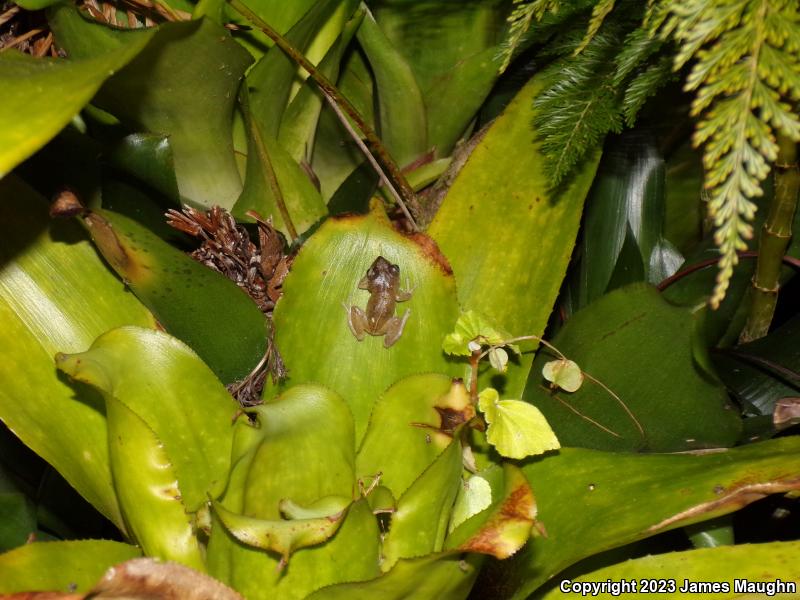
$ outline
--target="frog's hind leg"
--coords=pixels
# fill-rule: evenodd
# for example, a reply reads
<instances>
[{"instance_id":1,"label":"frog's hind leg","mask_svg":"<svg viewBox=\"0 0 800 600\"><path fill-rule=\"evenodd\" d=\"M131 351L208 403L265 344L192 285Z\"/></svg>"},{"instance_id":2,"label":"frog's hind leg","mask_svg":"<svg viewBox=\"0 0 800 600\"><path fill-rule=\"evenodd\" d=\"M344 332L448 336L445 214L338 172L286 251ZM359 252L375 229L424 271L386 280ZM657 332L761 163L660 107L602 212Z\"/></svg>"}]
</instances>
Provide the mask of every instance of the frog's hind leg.
<instances>
[{"instance_id":1,"label":"frog's hind leg","mask_svg":"<svg viewBox=\"0 0 800 600\"><path fill-rule=\"evenodd\" d=\"M349 306L342 304L348 316L348 325L352 333L357 340L361 341L365 338L367 323L366 313L360 308L356 306Z\"/></svg>"},{"instance_id":2,"label":"frog's hind leg","mask_svg":"<svg viewBox=\"0 0 800 600\"><path fill-rule=\"evenodd\" d=\"M402 319L396 316L389 320L384 327L385 332L384 341L384 347L387 348L391 347L402 335L405 325L411 313L410 309L408 309L403 316Z\"/></svg>"}]
</instances>

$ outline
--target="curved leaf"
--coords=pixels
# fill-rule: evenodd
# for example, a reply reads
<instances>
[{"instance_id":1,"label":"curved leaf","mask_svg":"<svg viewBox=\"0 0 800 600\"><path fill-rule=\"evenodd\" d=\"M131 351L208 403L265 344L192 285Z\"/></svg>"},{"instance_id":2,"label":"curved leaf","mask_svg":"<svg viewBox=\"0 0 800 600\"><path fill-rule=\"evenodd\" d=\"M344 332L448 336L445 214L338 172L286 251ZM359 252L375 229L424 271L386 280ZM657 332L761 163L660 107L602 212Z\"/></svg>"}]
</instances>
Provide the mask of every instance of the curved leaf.
<instances>
[{"instance_id":1,"label":"curved leaf","mask_svg":"<svg viewBox=\"0 0 800 600\"><path fill-rule=\"evenodd\" d=\"M369 61L375 78L380 136L388 151L400 166L405 166L421 156L428 150L426 113L424 102L413 72L402 56L392 45L380 28L371 13L366 13L357 34L357 38Z\"/></svg>"},{"instance_id":2,"label":"curved leaf","mask_svg":"<svg viewBox=\"0 0 800 600\"><path fill-rule=\"evenodd\" d=\"M130 327L113 330L99 337L86 352L68 355L60 353L55 360L59 368L73 378L96 387L108 398L112 397L122 403L144 421L161 443L180 486L182 501L190 512L195 512L211 497L218 497L223 490L229 468L232 442L231 420L239 407L207 366L189 348L165 333Z\"/></svg>"},{"instance_id":3,"label":"curved leaf","mask_svg":"<svg viewBox=\"0 0 800 600\"><path fill-rule=\"evenodd\" d=\"M38 542L26 545L0 555L0 593L7 594L38 590L51 590L87 592L103 574L108 567L141 556L141 551L134 546L118 542L99 540L80 541Z\"/></svg>"},{"instance_id":4,"label":"curved leaf","mask_svg":"<svg viewBox=\"0 0 800 600\"><path fill-rule=\"evenodd\" d=\"M78 352L86 349L98 335L112 328L128 324L155 327L152 316L105 266L76 223L48 220L46 200L11 175L0 182L0 304L0 377L4 383L0 390L0 418L27 445L56 468L75 489L118 526L124 529L109 471L107 432L102 399L88 387L69 386L57 373L52 357L59 351Z\"/></svg>"},{"instance_id":5,"label":"curved leaf","mask_svg":"<svg viewBox=\"0 0 800 600\"><path fill-rule=\"evenodd\" d=\"M360 480L368 483L380 473L380 483L391 491L394 497L399 497L451 442L454 428L474 417L474 411L466 389L461 381L439 374L410 375L389 388L376 403L372 411L368 428L356 459L356 473Z\"/></svg>"},{"instance_id":6,"label":"curved leaf","mask_svg":"<svg viewBox=\"0 0 800 600\"><path fill-rule=\"evenodd\" d=\"M406 237L393 230L379 208L368 216L352 216L330 219L317 230L301 249L283 286L284 294L274 311L275 340L290 374L284 386L316 381L340 393L347 401L354 415L357 441L362 439L373 403L385 389L404 376L421 372L437 372L454 375L463 371L463 367L448 361L435 341L442 340L452 328L458 312L453 279L445 260L426 236ZM348 325L348 315L343 305L366 306L367 292L358 289L358 284L378 255L400 267L400 285L414 291L411 299L397 306L398 314L410 309L411 313L399 341L385 349L383 337L368 336L362 341L356 340ZM274 389L268 382L265 394L267 399Z\"/></svg>"},{"instance_id":7,"label":"curved leaf","mask_svg":"<svg viewBox=\"0 0 800 600\"><path fill-rule=\"evenodd\" d=\"M537 357L524 398L540 408L563 445L613 449L636 449L654 451L671 451L732 445L737 439L742 426L737 412L730 407L724 388L698 369L696 355L701 350L695 347L696 321L691 309L674 307L663 300L656 290L643 284L635 284L609 293L573 316L553 339L553 345L581 366L594 380L587 379L575 393L553 392L543 382L542 367L553 357L542 351Z\"/></svg>"},{"instance_id":8,"label":"curved leaf","mask_svg":"<svg viewBox=\"0 0 800 600\"><path fill-rule=\"evenodd\" d=\"M3 101L0 105L0 178L47 143L52 138L90 101L104 81L138 55L152 38L152 31L129 36L124 44L108 52L84 59L78 57L74 60L35 58L12 51L0 53L0 87L4 90ZM54 101L51 95L42 90L58 90L58 101Z\"/></svg>"},{"instance_id":9,"label":"curved leaf","mask_svg":"<svg viewBox=\"0 0 800 600\"><path fill-rule=\"evenodd\" d=\"M390 571L374 579L356 582L348 582L323 588L310 595L307 600L373 600L377 598L384 600L402 600L410 598L435 598L445 600L459 600L467 597L479 570L481 558L469 555L463 559L461 554L448 552L411 559L400 559Z\"/></svg>"},{"instance_id":10,"label":"curved leaf","mask_svg":"<svg viewBox=\"0 0 800 600\"><path fill-rule=\"evenodd\" d=\"M566 567L588 556L666 531L732 512L766 495L800 489L800 437L787 437L728 450L702 454L640 455L562 448L558 453L524 463L521 468L535 489L539 517L546 527L547 537L533 537L523 550L510 559L491 563L473 593L480 597L523 599ZM637 510L630 510L634 501Z\"/></svg>"},{"instance_id":11,"label":"curved leaf","mask_svg":"<svg viewBox=\"0 0 800 600\"><path fill-rule=\"evenodd\" d=\"M273 521L280 520L282 509L287 509L286 499L303 506L313 505L320 499L332 496L354 498L356 493L354 470L354 437L352 417L346 404L336 393L317 385L294 386L271 402L257 407L258 428L243 426L237 431L235 455L242 456L233 467L229 484L220 504L226 509L248 517ZM353 503L335 535L325 544L302 549L293 554L288 568L279 573L280 557L265 551L249 547L239 542L218 521L213 525L208 552L209 571L248 597L302 598L316 588L336 582L369 578L378 574L378 525L365 499Z\"/></svg>"},{"instance_id":12,"label":"curved leaf","mask_svg":"<svg viewBox=\"0 0 800 600\"><path fill-rule=\"evenodd\" d=\"M584 200L592 180L599 156L593 157L576 175L569 185L555 195L543 170L544 160L530 126L534 116L533 101L542 88L541 79L535 77L518 94L492 126L474 150L453 184L429 229L431 235L451 261L458 285L459 300L464 309L482 312L494 323L514 335L542 335L566 271L578 230ZM518 363L510 363L505 378L504 397L521 397L532 359L531 353L525 353ZM481 377L486 386L492 374ZM521 344L523 350L530 350L532 345Z\"/></svg>"},{"instance_id":13,"label":"curved leaf","mask_svg":"<svg viewBox=\"0 0 800 600\"><path fill-rule=\"evenodd\" d=\"M684 598L688 596L699 599L712 600L721 598L766 597L795 597L800 581L796 566L796 558L800 549L800 541L734 545L646 556L607 567L577 578L567 584L571 589L594 582L627 580L637 584L628 593L640 592L643 580L657 581L658 598ZM558 587L541 596L544 600L564 597Z\"/></svg>"},{"instance_id":14,"label":"curved leaf","mask_svg":"<svg viewBox=\"0 0 800 600\"><path fill-rule=\"evenodd\" d=\"M99 209L87 212L82 219L98 248L110 265L149 308L169 332L182 340L195 350L224 383L231 383L247 376L264 355L267 347L267 321L253 300L233 282L181 252L135 221L123 215ZM219 313L224 306L225 319Z\"/></svg>"},{"instance_id":15,"label":"curved leaf","mask_svg":"<svg viewBox=\"0 0 800 600\"><path fill-rule=\"evenodd\" d=\"M230 209L241 191L242 183L234 158L232 139L233 111L240 82L252 59L245 49L232 40L227 30L207 19L194 21L166 23L160 26L152 41L136 59L103 86L95 100L97 105L111 113L134 130L169 136L181 200L202 207L217 205ZM59 7L52 20L57 40L71 55L92 56L102 47L115 47L134 34L84 21L72 7Z\"/></svg>"},{"instance_id":16,"label":"curved leaf","mask_svg":"<svg viewBox=\"0 0 800 600\"><path fill-rule=\"evenodd\" d=\"M115 487L127 527L134 540L141 546L145 554L167 560L173 560L202 571L205 567L200 547L181 497L181 492L175 470L163 445L153 430L134 412L112 395L106 394L106 410L108 425L110 462Z\"/></svg>"},{"instance_id":17,"label":"curved leaf","mask_svg":"<svg viewBox=\"0 0 800 600\"><path fill-rule=\"evenodd\" d=\"M396 510L392 515L390 529L383 541L381 570L388 571L399 558L414 558L441 551L443 546L454 502L459 489L462 466L461 441L457 437L402 495L398 500Z\"/></svg>"}]
</instances>

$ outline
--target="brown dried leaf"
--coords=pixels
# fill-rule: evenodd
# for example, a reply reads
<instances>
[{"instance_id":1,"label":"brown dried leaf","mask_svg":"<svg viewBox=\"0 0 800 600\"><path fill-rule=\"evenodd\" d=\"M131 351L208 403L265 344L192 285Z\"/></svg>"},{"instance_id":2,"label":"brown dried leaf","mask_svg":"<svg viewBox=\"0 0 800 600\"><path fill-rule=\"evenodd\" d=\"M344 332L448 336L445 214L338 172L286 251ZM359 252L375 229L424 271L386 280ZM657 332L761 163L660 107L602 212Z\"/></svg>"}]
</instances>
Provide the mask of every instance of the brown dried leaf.
<instances>
[{"instance_id":1,"label":"brown dried leaf","mask_svg":"<svg viewBox=\"0 0 800 600\"><path fill-rule=\"evenodd\" d=\"M108 570L89 595L92 599L159 600L244 600L242 596L212 577L177 563L163 562L150 558L139 558L127 561Z\"/></svg>"}]
</instances>

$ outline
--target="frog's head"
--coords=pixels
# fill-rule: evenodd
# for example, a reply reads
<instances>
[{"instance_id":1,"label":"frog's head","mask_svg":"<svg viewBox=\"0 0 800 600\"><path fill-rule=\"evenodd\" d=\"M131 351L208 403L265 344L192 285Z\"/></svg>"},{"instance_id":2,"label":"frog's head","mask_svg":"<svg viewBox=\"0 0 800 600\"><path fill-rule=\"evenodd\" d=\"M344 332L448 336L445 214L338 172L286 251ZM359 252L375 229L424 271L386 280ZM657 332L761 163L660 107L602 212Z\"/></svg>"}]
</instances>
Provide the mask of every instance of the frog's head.
<instances>
[{"instance_id":1,"label":"frog's head","mask_svg":"<svg viewBox=\"0 0 800 600\"><path fill-rule=\"evenodd\" d=\"M398 265L391 263L382 256L378 256L370 267L367 273L367 277L369 281L388 278L393 279L399 277L400 270Z\"/></svg>"}]
</instances>

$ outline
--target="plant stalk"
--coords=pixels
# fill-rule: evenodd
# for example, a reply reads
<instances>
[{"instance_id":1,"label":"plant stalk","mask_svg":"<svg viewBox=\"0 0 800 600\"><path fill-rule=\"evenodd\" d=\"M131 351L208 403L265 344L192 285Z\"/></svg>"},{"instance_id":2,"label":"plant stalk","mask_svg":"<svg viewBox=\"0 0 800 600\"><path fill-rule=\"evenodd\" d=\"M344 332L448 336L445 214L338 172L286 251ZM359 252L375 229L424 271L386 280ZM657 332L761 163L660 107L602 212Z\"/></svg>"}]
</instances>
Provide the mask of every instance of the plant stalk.
<instances>
[{"instance_id":1,"label":"plant stalk","mask_svg":"<svg viewBox=\"0 0 800 600\"><path fill-rule=\"evenodd\" d=\"M356 125L365 138L372 152L385 171L385 177L393 182L399 193L398 200L405 213L410 216L408 210L419 215L419 208L416 195L397 164L389 154L374 130L370 127L352 104L340 92L332 82L320 72L314 66L303 54L240 0L229 0L230 6L262 30L276 45L309 74L310 78L317 84L325 96L331 98ZM413 217L410 220L414 229L419 230Z\"/></svg>"},{"instance_id":2,"label":"plant stalk","mask_svg":"<svg viewBox=\"0 0 800 600\"><path fill-rule=\"evenodd\" d=\"M766 336L772 321L780 287L780 274L783 258L792 236L792 225L797 205L800 186L800 171L798 167L797 144L786 136L778 136L779 152L774 168L775 172L775 193L760 237L758 258L750 295L750 305L747 321L739 339L741 344Z\"/></svg>"}]
</instances>

